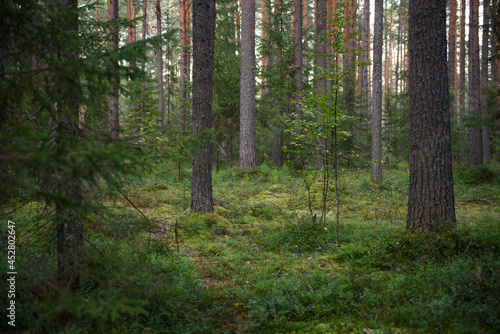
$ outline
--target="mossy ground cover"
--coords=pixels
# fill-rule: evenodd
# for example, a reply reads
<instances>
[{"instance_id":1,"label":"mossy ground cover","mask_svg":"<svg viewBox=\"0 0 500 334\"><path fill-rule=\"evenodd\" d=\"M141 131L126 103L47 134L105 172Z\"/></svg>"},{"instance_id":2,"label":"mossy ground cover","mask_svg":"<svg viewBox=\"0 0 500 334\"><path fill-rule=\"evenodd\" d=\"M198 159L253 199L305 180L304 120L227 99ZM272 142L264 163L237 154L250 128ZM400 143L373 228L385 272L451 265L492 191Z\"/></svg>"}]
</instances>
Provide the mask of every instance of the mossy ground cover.
<instances>
[{"instance_id":1,"label":"mossy ground cover","mask_svg":"<svg viewBox=\"0 0 500 334\"><path fill-rule=\"evenodd\" d=\"M89 217L85 224L88 252L84 265L85 276L80 291L62 296L46 285L54 268L53 261L38 261L26 269L19 282L20 327L40 332L93 333L453 333L495 333L500 331L500 184L497 171L460 170L455 177L457 228L421 233L410 233L405 229L408 186L408 169L404 166L386 170L383 184L372 184L367 170L343 170L340 175L341 207L339 231L340 247L336 246L335 202L333 194L328 202L328 213L326 222L312 221L308 206L308 194L301 179L294 176L287 169L262 165L258 171L245 172L229 169L214 173L215 213L189 214L190 183L187 177L179 179L165 171L169 168L161 165L143 182L129 186L127 200L119 197L105 199L112 210ZM35 258L32 254L46 248L50 233L41 228L33 232L35 209L41 204L33 203L16 212L14 219L24 223L20 243L25 250L21 262ZM310 193L313 210L319 214L322 187L318 182L311 185Z\"/></svg>"}]
</instances>

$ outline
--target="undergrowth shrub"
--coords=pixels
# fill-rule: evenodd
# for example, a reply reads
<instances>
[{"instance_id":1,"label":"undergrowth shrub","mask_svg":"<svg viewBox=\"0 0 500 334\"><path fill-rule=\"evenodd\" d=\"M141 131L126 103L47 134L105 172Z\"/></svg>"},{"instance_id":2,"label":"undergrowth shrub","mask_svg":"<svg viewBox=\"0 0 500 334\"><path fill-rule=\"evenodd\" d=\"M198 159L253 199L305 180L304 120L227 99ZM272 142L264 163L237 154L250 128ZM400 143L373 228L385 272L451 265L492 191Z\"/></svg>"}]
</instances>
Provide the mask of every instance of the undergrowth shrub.
<instances>
[{"instance_id":1,"label":"undergrowth shrub","mask_svg":"<svg viewBox=\"0 0 500 334\"><path fill-rule=\"evenodd\" d=\"M296 221L287 223L280 229L271 233L259 234L260 241L263 247L273 251L282 250L296 252L298 253L332 249L335 245L335 226L331 223L321 224L312 220L309 216L303 216Z\"/></svg>"},{"instance_id":2,"label":"undergrowth shrub","mask_svg":"<svg viewBox=\"0 0 500 334\"><path fill-rule=\"evenodd\" d=\"M45 284L49 278L43 278L34 288L41 292L43 303L37 306L39 311L34 328L35 332L74 332L77 328L79 333L106 333L130 331L157 333L203 333L208 327L202 316L202 310L211 303L208 293L203 289L191 263L187 259L173 255L161 255L138 251L134 253L124 249L122 253L88 255L85 260L84 281L79 290L73 292L52 290Z\"/></svg>"},{"instance_id":3,"label":"undergrowth shrub","mask_svg":"<svg viewBox=\"0 0 500 334\"><path fill-rule=\"evenodd\" d=\"M486 183L492 184L500 182L499 172L490 165L483 164L478 166L468 166L460 168L456 173L456 181L462 182L466 185L471 185L476 186L481 184Z\"/></svg>"}]
</instances>

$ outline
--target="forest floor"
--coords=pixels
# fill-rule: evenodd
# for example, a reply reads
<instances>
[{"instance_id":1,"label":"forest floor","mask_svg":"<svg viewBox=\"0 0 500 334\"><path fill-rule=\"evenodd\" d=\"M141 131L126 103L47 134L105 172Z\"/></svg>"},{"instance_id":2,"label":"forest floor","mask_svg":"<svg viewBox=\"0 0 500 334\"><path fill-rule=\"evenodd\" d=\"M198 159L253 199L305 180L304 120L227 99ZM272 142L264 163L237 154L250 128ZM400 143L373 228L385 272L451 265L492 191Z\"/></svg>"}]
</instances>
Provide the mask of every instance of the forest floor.
<instances>
[{"instance_id":1,"label":"forest floor","mask_svg":"<svg viewBox=\"0 0 500 334\"><path fill-rule=\"evenodd\" d=\"M44 282L48 269L35 264L30 274L19 285L25 284L25 303L19 312L25 316L19 324L36 332L93 333L434 333L499 333L500 328L500 178L496 170L464 170L455 174L457 228L425 233L410 233L405 228L408 190L408 168L404 165L384 170L384 183L371 184L369 170L342 170L340 174L340 200L339 243L338 248L334 188L330 187L326 222L319 222L322 190L320 181L313 183L308 194L302 179L281 168L262 165L257 171L241 173L236 169L222 170L213 174L215 213L189 215L190 183L188 170L178 172L173 166L161 165L139 184L129 186L126 197L104 197L112 211L93 215L85 221L85 234L89 244L89 258L85 263L85 284L75 293L62 297L37 290ZM15 218L23 221L29 214L29 205ZM309 208L309 197L316 220L312 219Z\"/></svg>"}]
</instances>

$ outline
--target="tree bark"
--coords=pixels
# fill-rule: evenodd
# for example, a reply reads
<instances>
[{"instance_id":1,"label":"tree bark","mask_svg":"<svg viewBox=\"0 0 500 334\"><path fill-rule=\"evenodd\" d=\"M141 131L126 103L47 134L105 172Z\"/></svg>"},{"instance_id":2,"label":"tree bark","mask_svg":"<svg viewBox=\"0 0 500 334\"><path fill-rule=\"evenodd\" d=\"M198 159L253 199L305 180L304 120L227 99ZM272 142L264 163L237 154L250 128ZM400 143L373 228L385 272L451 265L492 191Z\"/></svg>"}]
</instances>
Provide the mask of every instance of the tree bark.
<instances>
[{"instance_id":1,"label":"tree bark","mask_svg":"<svg viewBox=\"0 0 500 334\"><path fill-rule=\"evenodd\" d=\"M327 53L327 45L326 41L327 37L326 35L327 29L327 0L316 0L315 4L316 4L315 30L316 44L316 56L315 61L317 69L316 88L316 94L326 94L326 80L324 74L321 72L327 70L327 62L325 57Z\"/></svg>"},{"instance_id":2,"label":"tree bark","mask_svg":"<svg viewBox=\"0 0 500 334\"><path fill-rule=\"evenodd\" d=\"M159 131L163 131L164 125L164 97L163 74L163 52L161 44L160 44L156 51L157 59L157 81L158 103L158 117L157 115L158 123ZM157 36L160 37L162 30L161 11L161 7L160 0L156 0L157 32Z\"/></svg>"},{"instance_id":3,"label":"tree bark","mask_svg":"<svg viewBox=\"0 0 500 334\"><path fill-rule=\"evenodd\" d=\"M112 142L116 143L119 139L119 89L118 85L117 78L111 79L112 91L108 98L109 120L109 130ZM119 0L108 0L108 13L109 21L117 20L119 16ZM119 39L119 28L117 23L113 23L111 27L110 33L111 35L109 44L111 49L118 49Z\"/></svg>"},{"instance_id":4,"label":"tree bark","mask_svg":"<svg viewBox=\"0 0 500 334\"><path fill-rule=\"evenodd\" d=\"M241 76L240 81L241 85L240 90L240 137L239 168L241 170L257 168L256 153L255 114L255 0L247 0L242 1L241 40Z\"/></svg>"},{"instance_id":5,"label":"tree bark","mask_svg":"<svg viewBox=\"0 0 500 334\"><path fill-rule=\"evenodd\" d=\"M489 115L488 105L488 61L489 41L490 31L489 27L490 5L490 0L484 0L483 5L483 13L484 17L483 24L482 49L481 79L481 114L483 121ZM482 149L483 153L482 162L487 163L491 162L491 158L490 133L488 125L484 124L482 126Z\"/></svg>"},{"instance_id":6,"label":"tree bark","mask_svg":"<svg viewBox=\"0 0 500 334\"><path fill-rule=\"evenodd\" d=\"M345 106L348 115L352 116L355 111L355 96L356 92L355 79L355 73L354 64L355 56L353 51L356 47L356 40L352 35L356 30L356 22L357 0L347 0L344 15L345 23L344 38L346 42L346 52L343 56L344 86L344 93L346 101ZM359 129L354 129L354 133L357 141L359 138ZM352 142L349 138L348 143L349 147L351 147Z\"/></svg>"},{"instance_id":7,"label":"tree bark","mask_svg":"<svg viewBox=\"0 0 500 334\"><path fill-rule=\"evenodd\" d=\"M479 51L478 18L479 0L471 0L469 8L470 9L469 26L469 116L473 122L478 122L480 119L481 110L480 109L480 82ZM482 150L482 142L481 127L477 125L471 127L469 130L469 164L474 165L478 165L482 164L483 157Z\"/></svg>"},{"instance_id":8,"label":"tree bark","mask_svg":"<svg viewBox=\"0 0 500 334\"><path fill-rule=\"evenodd\" d=\"M373 53L373 88L372 99L373 97L372 124L371 153L371 182L382 182L382 167L381 163L382 157L381 129L382 117L382 60L383 38L383 0L375 0L374 40Z\"/></svg>"},{"instance_id":9,"label":"tree bark","mask_svg":"<svg viewBox=\"0 0 500 334\"><path fill-rule=\"evenodd\" d=\"M58 278L62 285L68 286L72 289L78 288L80 275L79 272L80 268L75 264L75 259L81 250L83 243L83 228L81 216L78 211L82 203L81 182L79 178L74 176L68 175L68 172L60 171L58 180L55 189L60 198L56 203L56 211L58 270ZM79 105L77 97L74 93L70 92L64 99L63 103L58 105L58 109L56 133L56 138L57 149L63 152L67 150L77 150L77 138L81 136L78 123L79 119ZM78 17L76 11L78 5L77 0L61 0L62 5L73 7L73 8L64 21L68 31L78 31ZM61 54L62 60L69 60L79 56L74 51L65 49ZM79 81L75 72L74 77L75 82Z\"/></svg>"},{"instance_id":10,"label":"tree bark","mask_svg":"<svg viewBox=\"0 0 500 334\"><path fill-rule=\"evenodd\" d=\"M146 113L146 96L145 92L146 88L146 81L144 76L143 76L141 84L141 88L142 92L141 97L141 119L140 123L144 124L144 120ZM143 0L143 13L142 38L144 41L147 37L147 0ZM145 72L145 63L143 60L142 65L142 71Z\"/></svg>"},{"instance_id":11,"label":"tree bark","mask_svg":"<svg viewBox=\"0 0 500 334\"><path fill-rule=\"evenodd\" d=\"M295 110L296 116L299 120L303 120L302 109L301 104L300 104L303 85L302 82L302 29L303 22L302 5L302 0L295 0L295 46L294 53L295 75ZM301 156L297 155L294 162L295 169L302 169L303 163ZM299 129L299 135L302 134L302 129Z\"/></svg>"},{"instance_id":12,"label":"tree bark","mask_svg":"<svg viewBox=\"0 0 500 334\"><path fill-rule=\"evenodd\" d=\"M459 88L460 94L459 98L460 110L460 122L459 126L460 130L460 136L459 159L459 163L463 163L465 159L465 150L466 146L465 133L465 126L464 122L465 118L465 96L466 92L465 83L465 55L466 51L465 47L466 43L465 36L465 16L466 0L461 0L460 27L460 60L459 58L460 65L460 77Z\"/></svg>"},{"instance_id":13,"label":"tree bark","mask_svg":"<svg viewBox=\"0 0 500 334\"><path fill-rule=\"evenodd\" d=\"M180 53L180 98L179 121L179 126L181 133L185 132L187 113L188 115L187 101L188 95L187 97L188 81L188 61L187 38L187 22L188 0L179 0L180 16L180 44L181 48Z\"/></svg>"},{"instance_id":14,"label":"tree bark","mask_svg":"<svg viewBox=\"0 0 500 334\"><path fill-rule=\"evenodd\" d=\"M452 169L452 153L449 102L447 56L446 33L446 1L437 2L430 0L410 0L409 7L409 78L410 118L410 179L407 227L411 230L428 230L435 225L443 226L448 224L455 225L454 195Z\"/></svg>"},{"instance_id":15,"label":"tree bark","mask_svg":"<svg viewBox=\"0 0 500 334\"><path fill-rule=\"evenodd\" d=\"M450 0L450 10L449 31L448 64L449 62L448 69L449 84L450 98L450 112L452 124L451 123L452 133L452 144L453 142L453 127L456 111L455 113L456 100L455 89L456 67L456 47L457 15L457 0Z\"/></svg>"},{"instance_id":16,"label":"tree bark","mask_svg":"<svg viewBox=\"0 0 500 334\"><path fill-rule=\"evenodd\" d=\"M215 10L215 0L193 0L193 135L198 138L199 144L193 157L192 168L192 178L191 201L190 208L191 212L213 212L212 175L211 136L209 132L212 126L213 71L214 67Z\"/></svg>"},{"instance_id":17,"label":"tree bark","mask_svg":"<svg viewBox=\"0 0 500 334\"><path fill-rule=\"evenodd\" d=\"M370 0L364 0L363 15L362 40L362 47L363 49L362 54L362 58L363 62L368 61L370 57L369 53L370 43L370 35L369 31L370 19ZM362 101L363 111L364 116L368 116L368 101L369 97L368 84L368 65L366 65L361 67L360 85Z\"/></svg>"}]
</instances>

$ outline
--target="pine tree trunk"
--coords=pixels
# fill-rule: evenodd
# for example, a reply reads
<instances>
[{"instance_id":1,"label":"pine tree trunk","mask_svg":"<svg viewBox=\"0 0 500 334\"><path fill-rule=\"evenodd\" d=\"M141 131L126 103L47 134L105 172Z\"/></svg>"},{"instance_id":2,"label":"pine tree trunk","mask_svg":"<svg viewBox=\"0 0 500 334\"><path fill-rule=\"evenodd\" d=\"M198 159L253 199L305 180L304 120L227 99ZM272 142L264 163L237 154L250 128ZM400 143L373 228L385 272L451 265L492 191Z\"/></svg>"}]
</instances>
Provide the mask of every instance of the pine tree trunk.
<instances>
[{"instance_id":1,"label":"pine tree trunk","mask_svg":"<svg viewBox=\"0 0 500 334\"><path fill-rule=\"evenodd\" d=\"M119 139L119 89L118 85L117 78L111 79L112 91L108 98L109 120L109 130L112 142L117 142ZM119 18L119 0L108 0L109 21L115 20ZM119 30L118 25L119 24L115 23L111 25L110 35L111 34L110 42L109 42L111 49L118 49L119 39Z\"/></svg>"},{"instance_id":2,"label":"pine tree trunk","mask_svg":"<svg viewBox=\"0 0 500 334\"><path fill-rule=\"evenodd\" d=\"M489 38L490 34L489 25L490 0L484 0L483 5L483 12L484 16L483 25L482 48L481 82L481 113L482 119L486 119L489 113L488 106L488 60ZM482 162L487 163L491 162L491 158L490 133L488 125L484 124L482 126L482 147L483 153Z\"/></svg>"},{"instance_id":3,"label":"pine tree trunk","mask_svg":"<svg viewBox=\"0 0 500 334\"><path fill-rule=\"evenodd\" d=\"M304 31L303 38L303 46L304 56L303 63L307 64L308 62L308 42L309 33L308 29L309 29L308 23L309 25L308 14L308 0L303 0L303 33ZM308 81L307 75L303 77L303 82L307 83Z\"/></svg>"},{"instance_id":4,"label":"pine tree trunk","mask_svg":"<svg viewBox=\"0 0 500 334\"><path fill-rule=\"evenodd\" d=\"M131 23L135 19L136 13L136 6L135 2L131 2L131 0L127 0L127 19L129 23L127 38L127 44L131 44L135 42L135 37L136 31L135 24ZM132 124L136 127L137 121L136 104L134 99L130 106L129 110L132 116ZM136 65L135 61L131 61L129 64L129 68L133 69ZM134 81L132 78L130 87L134 87ZM137 127L134 131L137 135Z\"/></svg>"},{"instance_id":5,"label":"pine tree trunk","mask_svg":"<svg viewBox=\"0 0 500 334\"><path fill-rule=\"evenodd\" d=\"M455 93L456 64L456 42L457 20L457 0L451 0L450 3L449 38L448 57L449 61L448 70L449 85L450 97L450 104L451 126L452 142L453 144L454 125L453 127L456 112L455 111L456 100Z\"/></svg>"},{"instance_id":6,"label":"pine tree trunk","mask_svg":"<svg viewBox=\"0 0 500 334\"><path fill-rule=\"evenodd\" d=\"M316 95L325 95L327 92L327 83L324 74L328 65L326 57L327 53L327 45L326 41L327 37L327 0L315 0L315 34L316 54L315 58L316 70L316 76L315 89ZM318 138L318 142L320 142L318 150L318 158L315 164L319 167L322 167L326 160L324 159L326 154L326 139L322 138Z\"/></svg>"},{"instance_id":7,"label":"pine tree trunk","mask_svg":"<svg viewBox=\"0 0 500 334\"><path fill-rule=\"evenodd\" d=\"M212 128L212 105L213 87L214 51L215 25L215 0L194 0L192 5L193 11L193 134L200 142L193 157L192 168L192 178L191 201L190 208L191 212L213 212L212 175L211 137L207 131Z\"/></svg>"},{"instance_id":8,"label":"pine tree trunk","mask_svg":"<svg viewBox=\"0 0 500 334\"><path fill-rule=\"evenodd\" d=\"M187 98L188 80L189 80L188 76L187 33L187 22L188 0L179 0L180 14L180 45L181 49L180 58L180 98L179 121L179 126L181 133L185 132L188 111L187 104Z\"/></svg>"},{"instance_id":9,"label":"pine tree trunk","mask_svg":"<svg viewBox=\"0 0 500 334\"><path fill-rule=\"evenodd\" d=\"M370 0L364 0L363 15L362 41L362 61L368 61L370 57L369 53L370 43L370 35L369 31L370 19ZM368 87L368 65L361 67L361 71L360 82L363 111L363 117L366 117L368 114L368 100L369 96Z\"/></svg>"},{"instance_id":10,"label":"pine tree trunk","mask_svg":"<svg viewBox=\"0 0 500 334\"><path fill-rule=\"evenodd\" d=\"M157 57L157 81L158 103L158 126L161 132L163 131L164 125L164 97L163 74L163 52L161 44L156 51ZM157 36L160 37L162 32L161 17L161 7L160 0L156 0L156 5L157 27Z\"/></svg>"},{"instance_id":11,"label":"pine tree trunk","mask_svg":"<svg viewBox=\"0 0 500 334\"><path fill-rule=\"evenodd\" d=\"M398 97L399 92L399 88L400 66L400 51L401 41L402 23L401 10L401 6L398 11L399 22L398 27L397 44L396 49L397 47L396 55L395 76L395 86L396 108L398 107L399 95Z\"/></svg>"},{"instance_id":12,"label":"pine tree trunk","mask_svg":"<svg viewBox=\"0 0 500 334\"><path fill-rule=\"evenodd\" d=\"M140 124L141 122L144 126L144 121L146 113L146 96L145 92L146 88L146 81L144 76L143 76L141 84L141 88L142 92L141 97L141 119ZM147 37L147 4L147 0L143 0L143 11L142 16L143 14L142 36L142 40L145 40ZM142 66L142 70L144 73L146 64L143 61Z\"/></svg>"},{"instance_id":13,"label":"pine tree trunk","mask_svg":"<svg viewBox=\"0 0 500 334\"><path fill-rule=\"evenodd\" d=\"M448 81L446 33L446 1L437 2L429 0L411 0L409 6L409 80L410 118L410 180L407 227L411 230L428 230L434 225L455 225L454 199L452 169L452 155Z\"/></svg>"},{"instance_id":14,"label":"pine tree trunk","mask_svg":"<svg viewBox=\"0 0 500 334\"><path fill-rule=\"evenodd\" d=\"M55 189L58 196L62 197L56 204L57 248L57 264L58 278L62 286L68 286L72 289L78 289L80 275L79 271L80 269L75 260L83 245L83 230L82 219L78 213L78 209L82 204L81 182L79 178L74 176L68 175L68 171L60 171ZM79 105L77 97L73 93L69 93L61 105L58 105L58 109L56 133L56 138L57 150L67 151L67 147L71 150L77 150L77 138L81 136L80 129L78 124L79 116ZM73 7L72 12L65 17L64 22L68 31L78 31L78 17L76 13L77 0L61 0L62 5ZM66 62L78 56L70 51L62 51L61 56ZM79 81L76 72L74 78L75 82Z\"/></svg>"},{"instance_id":15,"label":"pine tree trunk","mask_svg":"<svg viewBox=\"0 0 500 334\"><path fill-rule=\"evenodd\" d=\"M475 122L479 121L481 112L480 107L480 82L479 51L478 18L479 0L470 0L469 35L469 117ZM469 128L469 164L474 165L478 165L482 164L483 157L482 150L482 142L481 127L477 125Z\"/></svg>"},{"instance_id":16,"label":"pine tree trunk","mask_svg":"<svg viewBox=\"0 0 500 334\"><path fill-rule=\"evenodd\" d=\"M500 27L499 23L500 19L500 9L497 0L493 0L492 3L491 19L492 23L491 26L493 34L491 40L491 58L493 59L491 69L491 78L492 86L496 87L497 91L500 91ZM493 104L493 108L494 112L498 112L498 108L500 108L500 94L497 94L496 100ZM497 130L495 134L496 138L500 138L500 117L497 117L496 122L495 120ZM498 156L500 149L497 144L496 146L495 144L494 149L495 156L499 157Z\"/></svg>"},{"instance_id":17,"label":"pine tree trunk","mask_svg":"<svg viewBox=\"0 0 500 334\"><path fill-rule=\"evenodd\" d=\"M460 27L460 60L459 58L460 66L460 79L459 88L460 94L459 98L460 110L460 122L459 126L460 130L460 136L459 159L459 163L463 163L465 160L466 144L465 135L466 135L464 122L466 110L465 105L465 96L466 92L465 83L465 55L466 51L465 44L466 46L465 33L465 16L466 0L461 0Z\"/></svg>"},{"instance_id":18,"label":"pine tree trunk","mask_svg":"<svg viewBox=\"0 0 500 334\"><path fill-rule=\"evenodd\" d=\"M244 0L242 4L241 48L241 60L240 115L240 138L239 169L241 170L257 168L256 153L255 114L255 0Z\"/></svg>"},{"instance_id":19,"label":"pine tree trunk","mask_svg":"<svg viewBox=\"0 0 500 334\"><path fill-rule=\"evenodd\" d=\"M317 73L318 77L316 79L316 94L326 94L326 82L325 78L323 74L318 71L323 70L324 72L327 68L327 62L325 57L327 53L326 35L327 29L327 0L316 0L316 14L315 19L316 55L315 62L318 69Z\"/></svg>"},{"instance_id":20,"label":"pine tree trunk","mask_svg":"<svg viewBox=\"0 0 500 334\"><path fill-rule=\"evenodd\" d=\"M355 79L355 71L354 64L355 56L353 51L356 47L356 39L351 36L356 30L356 0L347 0L344 15L345 23L344 38L346 41L346 52L343 56L344 86L345 97L346 101L345 105L348 116L353 116L355 111L355 96L356 92ZM356 142L359 138L359 129L354 129L355 138ZM352 147L352 139L348 139L348 151L350 151Z\"/></svg>"},{"instance_id":21,"label":"pine tree trunk","mask_svg":"<svg viewBox=\"0 0 500 334\"><path fill-rule=\"evenodd\" d=\"M383 38L383 0L375 0L374 40L373 53L373 79L372 84L373 88L372 99L373 97L372 124L371 153L371 182L382 182L382 167L381 163L382 157L381 129L382 119L382 60Z\"/></svg>"},{"instance_id":22,"label":"pine tree trunk","mask_svg":"<svg viewBox=\"0 0 500 334\"><path fill-rule=\"evenodd\" d=\"M299 120L303 120L302 109L300 104L302 91L302 18L303 20L302 11L302 0L295 0L295 46L294 53L295 75L295 102L296 100L295 109L296 116ZM295 159L294 164L296 169L302 169L303 162L301 156L297 155ZM299 131L299 135L303 134L301 128Z\"/></svg>"},{"instance_id":23,"label":"pine tree trunk","mask_svg":"<svg viewBox=\"0 0 500 334\"><path fill-rule=\"evenodd\" d=\"M265 44L266 38L266 32L267 24L266 7L266 0L262 0L261 3L261 36L262 44ZM267 57L265 53L261 52L262 53L261 58L261 73L265 73L264 72L267 67ZM266 80L263 74L261 77L261 82L262 86L266 88ZM263 95L267 94L267 89L265 88L263 90L262 96Z\"/></svg>"}]
</instances>

